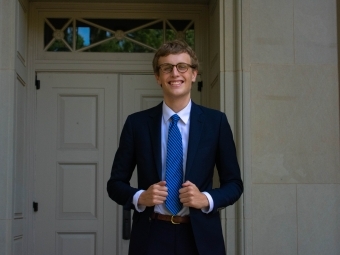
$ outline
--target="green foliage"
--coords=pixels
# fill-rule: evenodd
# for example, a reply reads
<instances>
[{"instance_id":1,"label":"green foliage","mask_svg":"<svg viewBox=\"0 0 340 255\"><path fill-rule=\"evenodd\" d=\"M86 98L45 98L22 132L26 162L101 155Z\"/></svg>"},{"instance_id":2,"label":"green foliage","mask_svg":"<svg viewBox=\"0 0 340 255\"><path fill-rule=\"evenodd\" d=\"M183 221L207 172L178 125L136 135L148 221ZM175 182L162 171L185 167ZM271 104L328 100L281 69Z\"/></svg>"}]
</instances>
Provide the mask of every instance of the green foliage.
<instances>
[{"instance_id":1,"label":"green foliage","mask_svg":"<svg viewBox=\"0 0 340 255\"><path fill-rule=\"evenodd\" d=\"M95 27L90 27L90 45L107 39L107 41L96 46L88 48L85 52L109 52L148 53L153 52L165 41L173 40L177 38L177 32L171 29L165 29L165 38L163 38L163 29L146 28L126 34L124 39L118 40L110 33ZM48 50L49 51L70 51L62 40L55 40ZM184 38L191 47L194 48L195 36L194 29L190 29L184 32ZM64 39L70 46L72 49L73 39L72 27L64 31L67 32ZM84 45L85 39L79 34L77 34L76 39L76 49L81 49L87 46ZM146 45L154 49L143 46ZM141 42L139 44L135 42Z\"/></svg>"},{"instance_id":2,"label":"green foliage","mask_svg":"<svg viewBox=\"0 0 340 255\"><path fill-rule=\"evenodd\" d=\"M59 52L66 52L70 51L65 45L63 41L61 40L55 40L48 50L48 51Z\"/></svg>"}]
</instances>

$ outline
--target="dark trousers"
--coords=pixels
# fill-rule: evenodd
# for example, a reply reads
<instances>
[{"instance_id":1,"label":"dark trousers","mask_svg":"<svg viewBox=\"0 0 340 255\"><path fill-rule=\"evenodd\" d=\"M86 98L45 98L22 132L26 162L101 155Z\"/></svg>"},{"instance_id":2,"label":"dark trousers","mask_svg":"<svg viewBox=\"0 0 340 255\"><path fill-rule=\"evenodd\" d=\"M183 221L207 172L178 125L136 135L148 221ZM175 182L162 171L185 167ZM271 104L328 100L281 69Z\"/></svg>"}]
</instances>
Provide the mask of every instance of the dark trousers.
<instances>
[{"instance_id":1,"label":"dark trousers","mask_svg":"<svg viewBox=\"0 0 340 255\"><path fill-rule=\"evenodd\" d=\"M144 255L199 255L196 246L191 225L190 223L176 224L178 225L173 224L170 222L159 220L152 220L149 239L147 253Z\"/></svg>"}]
</instances>

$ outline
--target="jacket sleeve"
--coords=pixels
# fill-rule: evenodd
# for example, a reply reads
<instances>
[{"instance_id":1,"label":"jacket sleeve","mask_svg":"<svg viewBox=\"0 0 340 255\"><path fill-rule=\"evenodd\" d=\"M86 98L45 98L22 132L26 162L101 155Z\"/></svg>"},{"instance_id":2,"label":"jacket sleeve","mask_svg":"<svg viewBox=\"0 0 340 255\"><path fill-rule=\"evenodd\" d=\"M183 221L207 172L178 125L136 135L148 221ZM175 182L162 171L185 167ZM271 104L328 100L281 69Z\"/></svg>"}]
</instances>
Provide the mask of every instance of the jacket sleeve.
<instances>
[{"instance_id":1,"label":"jacket sleeve","mask_svg":"<svg viewBox=\"0 0 340 255\"><path fill-rule=\"evenodd\" d=\"M130 186L130 180L136 165L136 158L134 145L134 141L133 126L131 117L129 116L126 121L123 128L121 135L118 149L115 155L111 171L111 175L109 180L107 183L107 191L110 198L119 204L124 206L124 209L133 209L134 207L132 203L133 195L139 190Z\"/></svg>"},{"instance_id":2,"label":"jacket sleeve","mask_svg":"<svg viewBox=\"0 0 340 255\"><path fill-rule=\"evenodd\" d=\"M220 187L212 190L208 191L212 197L214 202L214 208L212 212L215 212L235 203L240 197L243 191L243 183L241 177L239 165L237 159L236 150L231 129L225 114L221 114L218 137L218 143L216 155L216 162L215 162L219 177Z\"/></svg>"}]
</instances>

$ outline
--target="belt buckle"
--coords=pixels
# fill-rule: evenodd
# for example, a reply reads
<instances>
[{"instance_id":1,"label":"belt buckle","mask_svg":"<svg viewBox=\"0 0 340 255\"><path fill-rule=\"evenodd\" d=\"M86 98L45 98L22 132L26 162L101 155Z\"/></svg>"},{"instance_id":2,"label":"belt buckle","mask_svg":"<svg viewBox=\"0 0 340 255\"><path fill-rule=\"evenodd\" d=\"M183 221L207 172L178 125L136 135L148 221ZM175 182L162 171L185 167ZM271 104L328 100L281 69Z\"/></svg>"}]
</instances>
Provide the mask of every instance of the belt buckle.
<instances>
[{"instance_id":1,"label":"belt buckle","mask_svg":"<svg viewBox=\"0 0 340 255\"><path fill-rule=\"evenodd\" d=\"M174 224L179 224L181 223L174 222L173 219L175 216L173 214L171 217L171 223Z\"/></svg>"}]
</instances>

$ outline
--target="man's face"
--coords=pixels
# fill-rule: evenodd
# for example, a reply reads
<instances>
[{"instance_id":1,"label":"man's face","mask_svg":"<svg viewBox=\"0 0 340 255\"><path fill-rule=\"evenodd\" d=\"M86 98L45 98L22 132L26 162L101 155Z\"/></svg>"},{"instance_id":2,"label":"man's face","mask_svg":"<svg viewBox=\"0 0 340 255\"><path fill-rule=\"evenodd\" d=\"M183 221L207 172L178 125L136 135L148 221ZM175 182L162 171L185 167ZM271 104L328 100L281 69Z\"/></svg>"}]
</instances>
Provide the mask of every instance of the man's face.
<instances>
[{"instance_id":1,"label":"man's face","mask_svg":"<svg viewBox=\"0 0 340 255\"><path fill-rule=\"evenodd\" d=\"M159 68L159 74L155 74L156 79L158 83L162 86L164 98L166 100L182 100L180 99L188 100L190 99L190 95L192 84L196 79L197 74L197 70L193 70L190 66L186 72L179 72L174 65L171 72L165 73ZM181 53L179 54L171 54L167 56L160 57L158 61L158 65L167 64L176 65L179 63L185 63L191 65L191 59L188 53Z\"/></svg>"}]
</instances>

